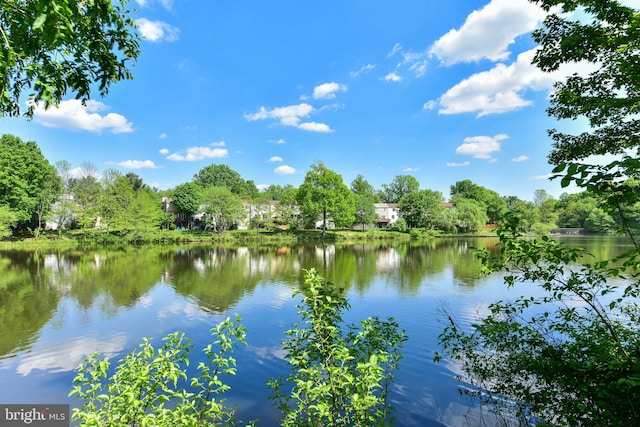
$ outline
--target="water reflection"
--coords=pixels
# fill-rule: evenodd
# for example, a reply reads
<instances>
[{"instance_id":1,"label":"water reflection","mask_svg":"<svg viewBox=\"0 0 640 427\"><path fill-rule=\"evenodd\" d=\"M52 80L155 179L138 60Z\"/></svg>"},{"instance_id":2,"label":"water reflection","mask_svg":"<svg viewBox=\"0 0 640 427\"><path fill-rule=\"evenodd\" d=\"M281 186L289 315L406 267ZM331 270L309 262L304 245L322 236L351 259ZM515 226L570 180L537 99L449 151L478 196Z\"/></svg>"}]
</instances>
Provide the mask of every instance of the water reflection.
<instances>
[{"instance_id":1,"label":"water reflection","mask_svg":"<svg viewBox=\"0 0 640 427\"><path fill-rule=\"evenodd\" d=\"M0 358L28 348L42 327L52 319L63 297L72 299L83 310L98 309L108 317L116 317L121 310L143 304L151 289L160 284L172 286L175 292L193 302L205 312L221 313L227 311L259 286L278 282L294 289L303 279L304 269L313 268L346 290L365 295L376 281L384 281L400 296L412 296L431 283L431 278L449 274L454 285L466 289L475 288L479 278L479 264L470 249L474 247L494 250L497 240L492 238L472 239L442 239L392 244L324 245L302 246L264 246L232 248L207 246L183 246L179 247L153 246L90 250L66 250L50 251L32 250L0 251L0 337ZM599 239L586 240L596 259L609 258L627 248L611 243L619 240ZM180 306L164 310L187 310L182 314L187 317L197 317L203 314ZM287 292L282 301L289 299L292 293ZM585 239L568 242L584 243Z\"/></svg>"}]
</instances>

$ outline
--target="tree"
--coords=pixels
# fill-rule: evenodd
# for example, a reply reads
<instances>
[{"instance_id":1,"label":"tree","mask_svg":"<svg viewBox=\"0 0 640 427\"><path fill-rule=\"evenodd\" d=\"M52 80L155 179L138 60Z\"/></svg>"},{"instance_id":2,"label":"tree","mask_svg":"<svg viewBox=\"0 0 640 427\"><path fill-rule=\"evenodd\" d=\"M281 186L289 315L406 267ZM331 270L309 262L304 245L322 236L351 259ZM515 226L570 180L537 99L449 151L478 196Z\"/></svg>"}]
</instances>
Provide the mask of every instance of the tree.
<instances>
[{"instance_id":1,"label":"tree","mask_svg":"<svg viewBox=\"0 0 640 427\"><path fill-rule=\"evenodd\" d=\"M27 223L36 218L37 214L38 199L43 197L44 192L50 195L56 192L58 188L47 188L51 185L57 183L55 170L43 156L37 144L33 141L25 142L16 136L5 134L0 139L0 205L5 205L15 213L20 223Z\"/></svg>"},{"instance_id":2,"label":"tree","mask_svg":"<svg viewBox=\"0 0 640 427\"><path fill-rule=\"evenodd\" d=\"M442 216L442 212L444 208L441 204L444 199L440 192L426 189L409 193L403 196L398 203L398 208L400 216L405 219L408 227L412 228L423 227L431 229L435 228L438 218Z\"/></svg>"},{"instance_id":3,"label":"tree","mask_svg":"<svg viewBox=\"0 0 640 427\"><path fill-rule=\"evenodd\" d=\"M69 191L73 196L76 206L76 216L78 223L83 229L92 226L96 220L98 215L98 201L102 188L98 179L100 175L96 166L89 161L85 161L78 167L78 177L69 179Z\"/></svg>"},{"instance_id":4,"label":"tree","mask_svg":"<svg viewBox=\"0 0 640 427\"><path fill-rule=\"evenodd\" d=\"M342 176L327 168L319 162L311 166L311 170L306 175L303 184L299 187L297 197L300 208L307 224L314 224L319 218L322 222L322 231L324 236L328 221L332 220L336 227L350 226L354 221L355 207L353 195L347 186L343 183Z\"/></svg>"},{"instance_id":5,"label":"tree","mask_svg":"<svg viewBox=\"0 0 640 427\"><path fill-rule=\"evenodd\" d=\"M541 45L533 61L542 71L555 71L563 64L585 61L598 65L587 75L575 74L556 84L548 114L558 119L571 119L586 118L589 124L586 131L573 135L552 129L548 132L554 142L549 158L551 164L584 159L593 154L620 154L625 149L640 146L640 118L637 114L640 103L640 67L638 67L640 22L637 10L613 0L599 1L572 1L538 0L537 3L550 13L544 21L544 26L533 33L533 39ZM572 20L567 14L583 7L586 16L579 14Z\"/></svg>"},{"instance_id":6,"label":"tree","mask_svg":"<svg viewBox=\"0 0 640 427\"><path fill-rule=\"evenodd\" d=\"M194 175L193 181L200 185L204 188L212 186L219 187L226 187L233 193L243 198L251 198L257 196L258 191L253 181L245 181L238 172L223 164L213 164L203 168Z\"/></svg>"},{"instance_id":7,"label":"tree","mask_svg":"<svg viewBox=\"0 0 640 427\"><path fill-rule=\"evenodd\" d=\"M475 200L483 204L488 218L488 222L494 224L500 221L506 209L506 204L504 199L496 192L476 184L469 180L462 180L451 186L451 200L454 204L458 198L463 198Z\"/></svg>"},{"instance_id":8,"label":"tree","mask_svg":"<svg viewBox=\"0 0 640 427\"><path fill-rule=\"evenodd\" d=\"M137 220L133 207L135 195L131 181L123 176L119 176L110 182L106 182L104 190L101 194L99 200L100 212L102 219L102 225L113 231L118 231L122 233L127 233L133 229L134 224Z\"/></svg>"},{"instance_id":9,"label":"tree","mask_svg":"<svg viewBox=\"0 0 640 427\"><path fill-rule=\"evenodd\" d=\"M484 229L487 222L487 216L484 206L478 201L471 199L459 198L456 202L454 210L455 216L455 225L458 232L476 232Z\"/></svg>"},{"instance_id":10,"label":"tree","mask_svg":"<svg viewBox=\"0 0 640 427\"><path fill-rule=\"evenodd\" d=\"M44 102L45 108L59 103L69 90L79 99L87 101L92 91L97 89L101 96L107 95L112 82L133 78L128 65L139 56L139 36L134 23L125 7L126 1L98 0L89 2L54 0L0 0L0 107L2 115L15 116L20 115L23 90L30 90L30 100L26 115L32 116L35 102Z\"/></svg>"},{"instance_id":11,"label":"tree","mask_svg":"<svg viewBox=\"0 0 640 427\"><path fill-rule=\"evenodd\" d=\"M260 192L266 199L271 200L281 200L285 192L289 189L293 188L293 186L289 184L283 186L272 184L265 189Z\"/></svg>"},{"instance_id":12,"label":"tree","mask_svg":"<svg viewBox=\"0 0 640 427\"><path fill-rule=\"evenodd\" d=\"M60 193L62 189L62 179L57 174L55 168L49 168L49 177L45 179L42 187L36 197L35 214L36 220L36 224L34 228L34 235L37 239L40 235L40 231L44 229L43 224L45 221L53 215L52 208L54 204L60 197Z\"/></svg>"},{"instance_id":13,"label":"tree","mask_svg":"<svg viewBox=\"0 0 640 427\"><path fill-rule=\"evenodd\" d=\"M203 211L209 223L219 234L243 221L246 215L245 209L239 196L231 192L230 188L210 186L204 189L202 199Z\"/></svg>"},{"instance_id":14,"label":"tree","mask_svg":"<svg viewBox=\"0 0 640 427\"><path fill-rule=\"evenodd\" d=\"M7 206L5 205L0 205L0 239L11 236L12 232L11 228L17 224L18 220L18 215Z\"/></svg>"},{"instance_id":15,"label":"tree","mask_svg":"<svg viewBox=\"0 0 640 427\"><path fill-rule=\"evenodd\" d=\"M590 205L586 217L599 226L608 223L603 212L616 218L619 232L627 236L632 248L614 259L595 263L582 259L583 249L567 247L545 236L538 239L522 238L517 218L508 218L504 228L499 230L500 244L498 253L479 252L487 272L504 271L507 286L536 284L540 289L535 294L490 304L489 315L464 332L454 320L440 337L445 351L461 363L467 381L476 387L477 393L465 383L466 389L492 408L505 412L522 422L578 426L640 425L640 304L640 248L637 210L640 197L640 158L628 154L604 166L576 162L593 154L618 154L625 148L638 148L640 141L638 116L640 71L637 66L640 55L640 13L613 0L597 1L586 0L570 1L538 0L546 10L555 9L534 37L542 45L534 61L542 70L551 71L566 63L587 60L598 68L585 77L574 75L557 84L549 114L559 119L584 117L590 122L589 131L574 136L550 130L555 145L548 159L557 166L552 170L564 188L572 184L584 190L581 194L561 197L558 206L574 201ZM569 12L581 8L577 21L572 21Z\"/></svg>"},{"instance_id":16,"label":"tree","mask_svg":"<svg viewBox=\"0 0 640 427\"><path fill-rule=\"evenodd\" d=\"M380 194L380 198L383 203L398 203L402 197L410 193L418 191L420 186L416 178L410 175L397 175L390 184L383 184L383 189Z\"/></svg>"},{"instance_id":17,"label":"tree","mask_svg":"<svg viewBox=\"0 0 640 427\"><path fill-rule=\"evenodd\" d=\"M374 223L378 217L374 205L379 199L373 187L362 175L358 175L351 183L351 190L354 194L355 212L355 224L361 224L364 230L365 225Z\"/></svg>"},{"instance_id":18,"label":"tree","mask_svg":"<svg viewBox=\"0 0 640 427\"><path fill-rule=\"evenodd\" d=\"M299 216L299 209L297 201L297 189L292 187L287 187L282 193L279 200L274 209L276 217L275 221L290 228L295 228L298 226Z\"/></svg>"},{"instance_id":19,"label":"tree","mask_svg":"<svg viewBox=\"0 0 640 427\"><path fill-rule=\"evenodd\" d=\"M194 182L190 182L178 185L175 189L172 197L174 206L178 209L179 212L184 214L189 218L198 212L200 208L202 197L203 188L198 184Z\"/></svg>"}]
</instances>

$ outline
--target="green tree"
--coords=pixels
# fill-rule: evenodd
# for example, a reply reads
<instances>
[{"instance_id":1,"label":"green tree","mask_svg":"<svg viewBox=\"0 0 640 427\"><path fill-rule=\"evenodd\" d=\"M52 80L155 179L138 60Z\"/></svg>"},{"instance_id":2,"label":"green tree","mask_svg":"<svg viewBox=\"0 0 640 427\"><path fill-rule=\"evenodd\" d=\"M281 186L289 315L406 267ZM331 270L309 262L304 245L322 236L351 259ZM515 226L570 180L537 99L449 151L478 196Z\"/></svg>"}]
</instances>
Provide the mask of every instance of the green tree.
<instances>
[{"instance_id":1,"label":"green tree","mask_svg":"<svg viewBox=\"0 0 640 427\"><path fill-rule=\"evenodd\" d=\"M548 114L558 119L571 119L586 118L588 122L587 130L575 135L553 129L548 132L554 142L549 158L552 164L584 159L593 154L622 153L624 149L637 147L640 143L640 119L637 113L640 106L640 70L638 66L640 22L637 10L614 0L598 1L573 1L537 0L538 4L551 13L546 18L542 27L533 33L534 40L540 44L533 62L544 71L555 71L563 64L587 61L597 65L596 69L588 73L575 74L556 84ZM583 14L566 15L582 8L587 18Z\"/></svg>"},{"instance_id":2,"label":"green tree","mask_svg":"<svg viewBox=\"0 0 640 427\"><path fill-rule=\"evenodd\" d=\"M98 180L99 176L99 172L93 163L86 161L81 164L78 169L78 176L69 180L69 189L74 199L76 206L76 210L75 214L79 226L84 229L93 226L99 214L98 203L102 187Z\"/></svg>"},{"instance_id":3,"label":"green tree","mask_svg":"<svg viewBox=\"0 0 640 427\"><path fill-rule=\"evenodd\" d=\"M97 0L89 2L79 2L59 0L0 0L0 108L3 115L15 116L21 114L20 102L24 102L23 91L30 90L29 97L36 102L43 101L45 106L57 105L68 91L74 92L76 98L86 101L96 89L102 97L106 95L112 83L133 77L128 66L139 56L139 36L134 23L125 7L126 0ZM34 104L30 103L25 115L33 115Z\"/></svg>"},{"instance_id":4,"label":"green tree","mask_svg":"<svg viewBox=\"0 0 640 427\"><path fill-rule=\"evenodd\" d=\"M212 186L217 187L226 187L233 193L243 198L251 198L257 196L258 191L253 181L245 181L238 172L223 164L212 164L203 168L194 175L193 181L204 188Z\"/></svg>"},{"instance_id":5,"label":"green tree","mask_svg":"<svg viewBox=\"0 0 640 427\"><path fill-rule=\"evenodd\" d=\"M12 228L17 224L18 220L18 215L6 205L0 205L0 239L3 238L8 237L12 235Z\"/></svg>"},{"instance_id":6,"label":"green tree","mask_svg":"<svg viewBox=\"0 0 640 427\"><path fill-rule=\"evenodd\" d=\"M584 228L586 220L592 211L600 206L599 200L590 191L582 191L582 192L570 194L566 193L562 194L557 204L558 222L558 227L579 228Z\"/></svg>"},{"instance_id":7,"label":"green tree","mask_svg":"<svg viewBox=\"0 0 640 427\"><path fill-rule=\"evenodd\" d=\"M111 182L106 182L105 187L100 196L99 203L101 219L101 225L112 231L117 231L125 234L133 229L133 224L136 220L134 214L133 206L135 195L131 181L123 176L118 176Z\"/></svg>"},{"instance_id":8,"label":"green tree","mask_svg":"<svg viewBox=\"0 0 640 427\"><path fill-rule=\"evenodd\" d=\"M20 223L28 223L33 219L37 219L38 200L50 199L43 196L45 192L50 195L58 190L49 186L55 184L50 181L58 182L54 177L56 176L55 169L43 156L37 144L33 141L25 142L13 135L6 134L0 137L0 205L6 206L16 214Z\"/></svg>"},{"instance_id":9,"label":"green tree","mask_svg":"<svg viewBox=\"0 0 640 427\"><path fill-rule=\"evenodd\" d=\"M285 191L286 191L294 187L288 183L283 186L274 184L271 184L265 189L260 192L267 200L281 200Z\"/></svg>"},{"instance_id":10,"label":"green tree","mask_svg":"<svg viewBox=\"0 0 640 427\"><path fill-rule=\"evenodd\" d=\"M505 271L505 284L512 287L522 283L529 288L533 283L541 289L533 294L491 304L488 315L464 331L453 319L440 338L446 352L461 363L465 379L477 387L478 394L465 384L465 388L493 409L504 412L526 424L535 423L574 426L631 426L640 424L640 306L637 301L640 296L640 248L637 210L640 193L637 178L640 174L640 158L628 154L606 165L593 165L575 162L594 154L615 154L626 148L639 147L638 118L640 71L637 66L640 53L640 13L615 1L566 1L544 0L536 2L553 11L533 37L542 45L534 60L541 69L551 71L563 64L584 60L592 62L598 68L586 76L572 75L556 86L549 114L559 119L587 118L590 130L575 136L550 130L555 145L548 159L556 165L553 172L564 188L572 184L586 191L575 195L561 197L558 206L574 201L589 205L589 209L580 209L597 223L602 224L602 211L616 218L619 231L627 236L631 249L613 259L593 263L580 248L569 248L545 236L538 239L522 238L517 219L509 219L500 233L500 251L492 255L485 251L480 253L486 271ZM569 14L580 7L580 14Z\"/></svg>"},{"instance_id":11,"label":"green tree","mask_svg":"<svg viewBox=\"0 0 640 427\"><path fill-rule=\"evenodd\" d=\"M343 182L342 176L327 168L319 162L311 166L311 170L306 175L303 183L298 190L297 197L300 208L307 224L313 224L320 219L322 223L322 231L324 235L329 220L333 221L336 227L350 226L354 222L355 208L353 194Z\"/></svg>"},{"instance_id":12,"label":"green tree","mask_svg":"<svg viewBox=\"0 0 640 427\"><path fill-rule=\"evenodd\" d=\"M194 182L188 182L177 186L174 191L172 197L174 206L178 209L179 212L185 214L188 218L199 212L202 196L203 188L198 184Z\"/></svg>"},{"instance_id":13,"label":"green tree","mask_svg":"<svg viewBox=\"0 0 640 427\"><path fill-rule=\"evenodd\" d=\"M54 204L60 197L60 193L62 189L62 180L57 174L55 168L49 168L49 177L45 179L42 187L36 197L35 215L36 223L34 227L34 236L38 238L41 230L43 230L46 221L53 216L52 208Z\"/></svg>"},{"instance_id":14,"label":"green tree","mask_svg":"<svg viewBox=\"0 0 640 427\"><path fill-rule=\"evenodd\" d=\"M274 209L276 217L275 221L290 228L297 228L299 224L299 209L297 201L297 196L298 190L293 187L287 187L282 193L278 202L275 206Z\"/></svg>"},{"instance_id":15,"label":"green tree","mask_svg":"<svg viewBox=\"0 0 640 427\"><path fill-rule=\"evenodd\" d=\"M444 208L441 204L444 199L440 192L426 189L411 192L403 196L398 203L398 208L400 216L404 218L409 228L413 228L422 227L432 229L436 227L438 220L442 215Z\"/></svg>"},{"instance_id":16,"label":"green tree","mask_svg":"<svg viewBox=\"0 0 640 427\"><path fill-rule=\"evenodd\" d=\"M246 217L246 212L239 196L231 192L230 188L210 186L204 189L202 196L202 201L203 211L206 216L207 222L220 234L242 222Z\"/></svg>"},{"instance_id":17,"label":"green tree","mask_svg":"<svg viewBox=\"0 0 640 427\"><path fill-rule=\"evenodd\" d=\"M458 232L476 232L484 229L487 222L487 216L484 206L478 201L472 199L458 198L454 209L456 226Z\"/></svg>"},{"instance_id":18,"label":"green tree","mask_svg":"<svg viewBox=\"0 0 640 427\"><path fill-rule=\"evenodd\" d=\"M355 212L355 224L360 224L364 230L365 225L374 223L378 217L374 205L379 199L373 187L362 175L358 175L351 183L351 190L354 194Z\"/></svg>"},{"instance_id":19,"label":"green tree","mask_svg":"<svg viewBox=\"0 0 640 427\"><path fill-rule=\"evenodd\" d=\"M166 221L164 213L162 210L162 201L158 194L152 189L146 185L135 192L133 203L131 206L131 214L130 219L133 225L132 230L136 234L141 235L159 230L162 225Z\"/></svg>"},{"instance_id":20,"label":"green tree","mask_svg":"<svg viewBox=\"0 0 640 427\"><path fill-rule=\"evenodd\" d=\"M499 222L506 210L506 204L504 199L496 192L476 184L469 180L462 180L451 186L451 200L454 204L459 198L463 198L475 200L483 204L488 218L488 222L494 224Z\"/></svg>"},{"instance_id":21,"label":"green tree","mask_svg":"<svg viewBox=\"0 0 640 427\"><path fill-rule=\"evenodd\" d=\"M383 203L398 203L403 196L418 191L420 186L419 183L415 177L410 175L397 175L391 183L382 185L383 189L380 193L380 198Z\"/></svg>"}]
</instances>

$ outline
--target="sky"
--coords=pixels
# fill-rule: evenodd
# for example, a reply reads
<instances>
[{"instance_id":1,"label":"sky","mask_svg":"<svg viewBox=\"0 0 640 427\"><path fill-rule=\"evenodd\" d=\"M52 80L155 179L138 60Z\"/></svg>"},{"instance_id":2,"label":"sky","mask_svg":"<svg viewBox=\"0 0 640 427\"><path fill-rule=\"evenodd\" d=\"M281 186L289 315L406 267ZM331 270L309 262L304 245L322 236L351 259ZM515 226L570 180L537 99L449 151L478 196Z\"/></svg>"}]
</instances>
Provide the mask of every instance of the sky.
<instances>
[{"instance_id":1,"label":"sky","mask_svg":"<svg viewBox=\"0 0 640 427\"><path fill-rule=\"evenodd\" d=\"M50 163L66 160L75 168L89 161L100 170L111 168L136 174L153 187L166 190L191 180L199 170L211 164L225 164L261 188L271 184L300 186L311 165L319 161L341 175L347 186L360 174L378 190L399 175L413 175L422 189L438 190L448 199L451 185L466 179L504 195L532 201L535 189L543 189L557 198L563 191L558 180L548 180L552 168L546 159L552 145L546 129L580 130L581 122L560 123L545 114L554 82L571 73L589 68L584 64L574 64L547 75L530 64L536 47L530 35L546 14L528 0L327 0L320 2L284 0L205 1L183 0L136 0L128 4L143 36L140 56L132 69L135 79L114 84L107 96L94 98L84 106L70 94L57 109L36 109L33 119L0 117L0 131L37 143ZM625 0L627 4L640 9L640 0Z\"/></svg>"}]
</instances>

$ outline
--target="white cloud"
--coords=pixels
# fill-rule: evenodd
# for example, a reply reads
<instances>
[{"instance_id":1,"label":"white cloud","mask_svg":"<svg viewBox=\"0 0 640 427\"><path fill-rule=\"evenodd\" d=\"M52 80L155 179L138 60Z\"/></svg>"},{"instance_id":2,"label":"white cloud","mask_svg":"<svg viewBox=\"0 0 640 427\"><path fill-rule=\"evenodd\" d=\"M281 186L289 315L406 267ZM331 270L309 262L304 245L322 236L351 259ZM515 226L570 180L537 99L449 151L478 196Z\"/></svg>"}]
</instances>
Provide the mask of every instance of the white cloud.
<instances>
[{"instance_id":1,"label":"white cloud","mask_svg":"<svg viewBox=\"0 0 640 427\"><path fill-rule=\"evenodd\" d=\"M401 77L397 74L394 72L392 72L388 74L384 77L385 82L386 81L398 82L402 81L402 77Z\"/></svg>"},{"instance_id":2,"label":"white cloud","mask_svg":"<svg viewBox=\"0 0 640 427\"><path fill-rule=\"evenodd\" d=\"M398 43L396 43L393 47L391 51L387 54L387 58L393 57L395 54L402 50L402 45Z\"/></svg>"},{"instance_id":3,"label":"white cloud","mask_svg":"<svg viewBox=\"0 0 640 427\"><path fill-rule=\"evenodd\" d=\"M500 151L501 146L500 141L510 138L505 134L500 134L492 137L488 136L477 136L465 138L463 144L456 148L456 153L466 155L471 155L475 158L493 160L490 153Z\"/></svg>"},{"instance_id":4,"label":"white cloud","mask_svg":"<svg viewBox=\"0 0 640 427\"><path fill-rule=\"evenodd\" d=\"M438 104L439 103L435 100L431 100L426 102L423 104L423 109L426 110L432 110L436 108Z\"/></svg>"},{"instance_id":5,"label":"white cloud","mask_svg":"<svg viewBox=\"0 0 640 427\"><path fill-rule=\"evenodd\" d=\"M439 114L453 114L477 112L478 117L493 114L503 113L519 109L532 104L530 100L524 99L522 95L528 90L552 90L554 83L563 79L575 73L586 75L597 68L596 64L584 62L565 64L556 71L551 73L544 73L531 63L537 49L533 49L519 54L516 61L508 66L501 63L490 70L475 74L457 84L444 93L440 99Z\"/></svg>"},{"instance_id":6,"label":"white cloud","mask_svg":"<svg viewBox=\"0 0 640 427\"><path fill-rule=\"evenodd\" d=\"M217 141L209 144L210 146L219 147L223 147L227 144L223 141Z\"/></svg>"},{"instance_id":7,"label":"white cloud","mask_svg":"<svg viewBox=\"0 0 640 427\"><path fill-rule=\"evenodd\" d=\"M117 163L117 164L122 167L129 169L155 169L159 167L152 161L150 160L128 160Z\"/></svg>"},{"instance_id":8,"label":"white cloud","mask_svg":"<svg viewBox=\"0 0 640 427\"><path fill-rule=\"evenodd\" d=\"M169 152L169 150L167 148L163 148L159 150L159 154L163 155L167 155Z\"/></svg>"},{"instance_id":9,"label":"white cloud","mask_svg":"<svg viewBox=\"0 0 640 427\"><path fill-rule=\"evenodd\" d=\"M228 156L228 150L223 148L211 148L211 146L195 146L179 152L174 153L166 157L168 160L177 161L195 161L212 158L224 158ZM210 145L217 144L214 143Z\"/></svg>"},{"instance_id":10,"label":"white cloud","mask_svg":"<svg viewBox=\"0 0 640 427\"><path fill-rule=\"evenodd\" d=\"M58 107L51 107L46 110L40 105L36 105L33 116L35 121L47 127L62 128L73 130L81 130L99 133L105 130L109 130L113 133L126 133L133 132L132 124L124 116L114 113L109 113L104 116L98 113L110 108L104 104L95 100L88 100L84 106L80 100L73 99L71 100L61 101Z\"/></svg>"},{"instance_id":11,"label":"white cloud","mask_svg":"<svg viewBox=\"0 0 640 427\"><path fill-rule=\"evenodd\" d=\"M297 127L300 129L313 132L323 133L327 133L332 132L332 129L327 125L323 123L313 122L304 122L306 123L302 123Z\"/></svg>"},{"instance_id":12,"label":"white cloud","mask_svg":"<svg viewBox=\"0 0 640 427\"><path fill-rule=\"evenodd\" d=\"M517 162L515 163L523 162L529 160L529 157L525 155L521 155L511 159L512 162Z\"/></svg>"},{"instance_id":13,"label":"white cloud","mask_svg":"<svg viewBox=\"0 0 640 427\"><path fill-rule=\"evenodd\" d=\"M317 132L331 132L330 126L322 123L310 122L300 123L301 119L308 116L315 111L313 107L306 103L282 107L278 107L268 110L261 106L258 112L250 114L245 114L245 120L252 121L270 119L278 120L283 125L296 127L303 130Z\"/></svg>"},{"instance_id":14,"label":"white cloud","mask_svg":"<svg viewBox=\"0 0 640 427\"><path fill-rule=\"evenodd\" d=\"M158 137L160 139L165 139L169 136L165 133L161 133Z\"/></svg>"},{"instance_id":15,"label":"white cloud","mask_svg":"<svg viewBox=\"0 0 640 427\"><path fill-rule=\"evenodd\" d=\"M145 18L140 18L135 21L143 38L152 42L168 41L170 42L178 40L179 34L179 29L170 25L170 24L160 21L152 21Z\"/></svg>"},{"instance_id":16,"label":"white cloud","mask_svg":"<svg viewBox=\"0 0 640 427\"><path fill-rule=\"evenodd\" d=\"M296 173L296 169L290 166L286 165L282 165L274 169L274 172L279 175L289 175L294 174Z\"/></svg>"},{"instance_id":17,"label":"white cloud","mask_svg":"<svg viewBox=\"0 0 640 427\"><path fill-rule=\"evenodd\" d=\"M446 166L451 167L463 167L471 165L469 161L466 161L461 163L452 162L448 162L447 161Z\"/></svg>"},{"instance_id":18,"label":"white cloud","mask_svg":"<svg viewBox=\"0 0 640 427\"><path fill-rule=\"evenodd\" d=\"M551 178L554 174L549 173L549 174L540 175L532 176L528 179L533 180L546 180Z\"/></svg>"},{"instance_id":19,"label":"white cloud","mask_svg":"<svg viewBox=\"0 0 640 427\"><path fill-rule=\"evenodd\" d=\"M282 162L283 160L283 158L278 156L271 156L273 157L269 158L268 162Z\"/></svg>"},{"instance_id":20,"label":"white cloud","mask_svg":"<svg viewBox=\"0 0 640 427\"><path fill-rule=\"evenodd\" d=\"M361 67L358 71L354 71L350 72L350 76L353 78L357 77L362 74L365 74L369 72L375 68L375 65L370 64L366 64Z\"/></svg>"},{"instance_id":21,"label":"white cloud","mask_svg":"<svg viewBox=\"0 0 640 427\"><path fill-rule=\"evenodd\" d=\"M430 49L430 53L438 57L444 63L448 64L477 61L486 58L493 61L506 60L509 56L508 46L514 43L516 37L531 32L545 16L545 12L538 6L527 0L491 0L486 6L469 14L466 20L460 29L453 29L436 41Z\"/></svg>"},{"instance_id":22,"label":"white cloud","mask_svg":"<svg viewBox=\"0 0 640 427\"><path fill-rule=\"evenodd\" d=\"M408 167L403 170L405 172L416 172L420 170L420 168L418 167Z\"/></svg>"},{"instance_id":23,"label":"white cloud","mask_svg":"<svg viewBox=\"0 0 640 427\"><path fill-rule=\"evenodd\" d=\"M286 144L286 140L285 140L281 138L277 140L271 140L268 142L279 145Z\"/></svg>"},{"instance_id":24,"label":"white cloud","mask_svg":"<svg viewBox=\"0 0 640 427\"><path fill-rule=\"evenodd\" d=\"M268 110L261 106L258 112L251 114L245 114L245 119L249 121L263 120L271 118L272 119L279 120L281 124L288 126L298 126L299 123L302 117L306 117L314 111L313 107L306 103L282 107L278 107Z\"/></svg>"},{"instance_id":25,"label":"white cloud","mask_svg":"<svg viewBox=\"0 0 640 427\"><path fill-rule=\"evenodd\" d=\"M530 50L519 55L516 62L508 66L499 63L491 70L475 74L455 85L441 96L439 114L455 114L473 112L478 112L478 116L509 112L530 105L531 101L524 99L521 95L526 89L531 88L539 89L552 87L555 80L552 75L543 73L530 63L536 51Z\"/></svg>"},{"instance_id":26,"label":"white cloud","mask_svg":"<svg viewBox=\"0 0 640 427\"><path fill-rule=\"evenodd\" d=\"M336 96L336 92L341 91L346 91L347 87L343 85L339 84L335 82L331 82L329 83L325 83L315 87L313 93L313 99L334 99Z\"/></svg>"}]
</instances>

